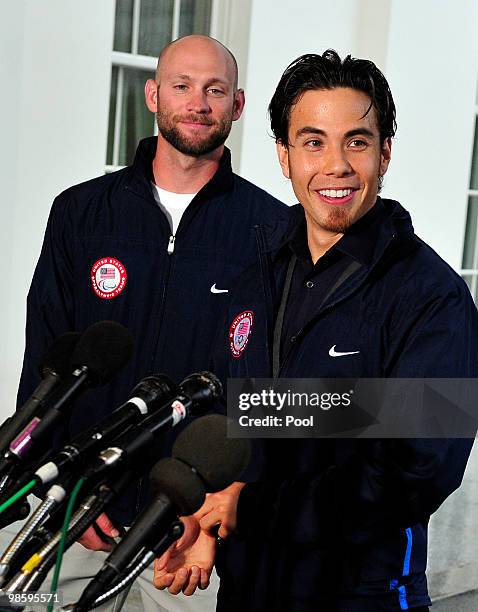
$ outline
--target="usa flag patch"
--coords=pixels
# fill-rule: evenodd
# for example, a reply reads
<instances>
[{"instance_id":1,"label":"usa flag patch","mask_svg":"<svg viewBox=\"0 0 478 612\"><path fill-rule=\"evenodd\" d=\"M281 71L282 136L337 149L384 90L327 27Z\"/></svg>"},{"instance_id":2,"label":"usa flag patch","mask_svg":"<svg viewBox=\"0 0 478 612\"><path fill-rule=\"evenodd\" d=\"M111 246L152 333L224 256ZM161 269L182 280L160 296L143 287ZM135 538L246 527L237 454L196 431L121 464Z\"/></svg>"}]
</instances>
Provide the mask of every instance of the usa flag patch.
<instances>
[{"instance_id":1,"label":"usa flag patch","mask_svg":"<svg viewBox=\"0 0 478 612\"><path fill-rule=\"evenodd\" d=\"M97 296L103 299L112 299L118 296L125 288L127 280L127 274L126 269L120 261L112 257L105 257L96 261L91 268L90 277L93 290Z\"/></svg>"},{"instance_id":2,"label":"usa flag patch","mask_svg":"<svg viewBox=\"0 0 478 612\"><path fill-rule=\"evenodd\" d=\"M246 310L237 315L234 319L229 330L229 344L232 355L236 358L240 357L247 345L252 331L254 315L253 311Z\"/></svg>"}]
</instances>

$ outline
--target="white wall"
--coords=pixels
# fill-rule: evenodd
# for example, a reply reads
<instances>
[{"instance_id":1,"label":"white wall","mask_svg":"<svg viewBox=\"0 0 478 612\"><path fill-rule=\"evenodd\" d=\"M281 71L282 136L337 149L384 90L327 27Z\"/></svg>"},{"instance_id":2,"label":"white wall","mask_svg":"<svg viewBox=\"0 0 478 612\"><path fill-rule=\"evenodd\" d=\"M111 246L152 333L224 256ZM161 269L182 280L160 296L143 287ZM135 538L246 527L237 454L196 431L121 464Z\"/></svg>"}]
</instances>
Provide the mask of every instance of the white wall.
<instances>
[{"instance_id":1,"label":"white wall","mask_svg":"<svg viewBox=\"0 0 478 612\"><path fill-rule=\"evenodd\" d=\"M338 0L331 2L320 0L302 0L298 3L287 0L261 0L253 2L246 87L246 106L243 118L243 144L240 173L287 203L295 203L296 199L288 181L283 177L276 159L275 148L266 117L268 104L283 71L292 60L305 52L321 52L330 45L340 53L354 52L356 45L356 25L359 15L359 6L356 0Z\"/></svg>"},{"instance_id":2,"label":"white wall","mask_svg":"<svg viewBox=\"0 0 478 612\"><path fill-rule=\"evenodd\" d=\"M17 186L14 178L19 150L17 135L20 119L18 105L18 73L23 57L23 38L24 2L11 3L8 19L0 19L0 81L1 85L0 106L0 117L2 117L2 146L0 146L0 184L2 184L0 238L1 251L0 264L0 276L3 285L2 298L0 302L0 319L3 323L2 336L3 340L0 352L0 401L0 419L13 409L11 401L11 390L15 375L17 378L16 359L9 350L13 337L10 331L12 325L10 307L14 300L12 288L14 275L13 247L12 234L14 226ZM22 309L20 296L17 296L17 308ZM6 7L3 2L0 6L2 16ZM24 302L24 290L21 294Z\"/></svg>"},{"instance_id":3,"label":"white wall","mask_svg":"<svg viewBox=\"0 0 478 612\"><path fill-rule=\"evenodd\" d=\"M8 282L1 306L1 320L6 323L3 331L5 367L1 367L0 390L0 406L4 415L12 412L23 352L24 304L34 265L38 256L48 213L53 197L66 187L101 173L104 168L109 97L110 63L114 18L114 0L49 0L45 2L30 0L12 2L5 0L0 4L1 14L0 36L2 47L1 74L2 92L2 190L5 197L2 201L2 262Z\"/></svg>"},{"instance_id":4,"label":"white wall","mask_svg":"<svg viewBox=\"0 0 478 612\"><path fill-rule=\"evenodd\" d=\"M466 216L467 192L470 170L478 70L478 2L474 0L419 0L395 0L392 5L386 72L397 104L399 124L386 191L404 202L412 214L416 232L429 243L454 267L460 268Z\"/></svg>"}]
</instances>

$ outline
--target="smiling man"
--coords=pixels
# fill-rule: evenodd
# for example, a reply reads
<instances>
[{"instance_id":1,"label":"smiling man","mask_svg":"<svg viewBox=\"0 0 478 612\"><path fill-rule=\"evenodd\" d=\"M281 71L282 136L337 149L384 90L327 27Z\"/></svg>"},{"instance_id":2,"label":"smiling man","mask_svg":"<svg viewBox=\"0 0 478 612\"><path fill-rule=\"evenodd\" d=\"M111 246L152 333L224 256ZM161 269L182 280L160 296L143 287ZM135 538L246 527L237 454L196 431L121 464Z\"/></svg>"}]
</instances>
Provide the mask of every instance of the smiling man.
<instances>
[{"instance_id":1,"label":"smiling man","mask_svg":"<svg viewBox=\"0 0 478 612\"><path fill-rule=\"evenodd\" d=\"M395 105L386 79L372 62L348 57L343 60L330 49L322 55L302 55L285 70L269 106L280 164L298 199L293 227L284 243L275 252L263 252L261 266L244 275L229 303L228 332L218 352L229 377L340 378L470 378L478 376L478 315L466 285L436 253L415 235L408 212L397 202L377 197L389 164L395 127ZM227 538L216 559L221 579L217 610L227 612L319 612L379 612L411 609L422 612L430 605L426 583L428 518L461 482L473 440L443 439L267 439L255 456L255 477L209 496L197 516L204 531L219 525L219 536ZM178 589L196 579L165 559L157 565L156 584ZM235 342L234 329L247 314L247 337ZM203 560L205 545L182 555L187 560Z\"/></svg>"},{"instance_id":2,"label":"smiling man","mask_svg":"<svg viewBox=\"0 0 478 612\"><path fill-rule=\"evenodd\" d=\"M344 232L369 211L376 202L379 184L388 167L391 151L391 134L382 139L377 120L377 111L370 107L370 96L349 86L329 90L310 90L305 92L295 106L291 115L288 133L277 139L278 156L284 175L291 180L294 191L304 209L307 226L308 247L314 263L343 236Z\"/></svg>"}]
</instances>

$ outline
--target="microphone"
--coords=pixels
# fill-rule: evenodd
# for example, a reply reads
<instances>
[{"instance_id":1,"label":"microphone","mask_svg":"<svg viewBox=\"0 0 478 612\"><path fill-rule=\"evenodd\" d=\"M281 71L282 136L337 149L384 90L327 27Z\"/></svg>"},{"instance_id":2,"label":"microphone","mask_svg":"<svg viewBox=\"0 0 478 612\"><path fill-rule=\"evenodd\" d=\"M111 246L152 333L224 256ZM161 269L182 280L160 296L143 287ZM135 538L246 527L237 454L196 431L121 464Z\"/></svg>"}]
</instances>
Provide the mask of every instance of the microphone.
<instances>
[{"instance_id":1,"label":"microphone","mask_svg":"<svg viewBox=\"0 0 478 612\"><path fill-rule=\"evenodd\" d=\"M89 386L95 386L104 384L110 380L122 366L126 364L132 355L133 347L133 340L129 331L120 324L110 321L102 321L91 326L83 333L71 357L71 366L75 369L60 386L58 390L48 397L46 401L39 404L41 418L35 416L11 443L9 449L0 463L0 473L29 454L32 446L43 438L62 420L70 405L70 400L74 399L79 393Z\"/></svg>"},{"instance_id":2,"label":"microphone","mask_svg":"<svg viewBox=\"0 0 478 612\"><path fill-rule=\"evenodd\" d=\"M215 492L223 489L239 478L250 462L251 446L249 439L227 437L227 425L230 420L225 416L218 414L210 414L194 420L178 437L173 445L172 456L189 465L201 477L208 492ZM198 446L199 439L201 446L199 453Z\"/></svg>"},{"instance_id":3,"label":"microphone","mask_svg":"<svg viewBox=\"0 0 478 612\"><path fill-rule=\"evenodd\" d=\"M109 588L145 544L152 539L156 540L163 534L167 532L170 526L177 518L178 514L185 515L191 514L198 510L204 502L205 496L205 490L201 481L189 466L177 459L167 458L159 461L154 467L150 476L150 480L153 491L156 495L152 503L141 513L131 529L127 533L109 556L99 571L83 592L79 601L73 608L78 611L89 609L99 595Z\"/></svg>"},{"instance_id":4,"label":"microphone","mask_svg":"<svg viewBox=\"0 0 478 612\"><path fill-rule=\"evenodd\" d=\"M40 467L35 473L34 477L45 484L53 480L65 471L84 464L98 448L105 445L133 425L141 421L149 413L154 413L167 401L173 398L177 387L166 375L161 374L153 376L145 377L134 388L130 399L101 421L66 444L53 460Z\"/></svg>"},{"instance_id":5,"label":"microphone","mask_svg":"<svg viewBox=\"0 0 478 612\"><path fill-rule=\"evenodd\" d=\"M179 392L174 399L163 406L154 414L145 419L137 426L126 432L117 439L112 446L102 451L98 457L94 460L85 473L85 479L97 479L103 477L103 473L120 464L133 467L135 462L142 459L145 452L157 443L158 436L166 430L175 426L188 415L197 416L207 411L215 400L219 399L222 393L222 385L215 375L209 372L202 372L189 375L179 386Z\"/></svg>"},{"instance_id":6,"label":"microphone","mask_svg":"<svg viewBox=\"0 0 478 612\"><path fill-rule=\"evenodd\" d=\"M0 586L3 581L3 577L8 571L28 540L51 513L53 509L63 503L67 488L71 488L72 483L73 469L84 463L98 447L103 445L133 424L141 420L148 413L158 409L166 399L171 399L177 387L165 374L143 378L134 388L130 399L99 423L80 435L63 447L54 460L43 465L33 474L26 474L23 478L26 484L33 478L38 483L46 484L57 478L60 474L65 474L67 482L52 486L47 493L45 498L11 543L0 559Z\"/></svg>"},{"instance_id":7,"label":"microphone","mask_svg":"<svg viewBox=\"0 0 478 612\"><path fill-rule=\"evenodd\" d=\"M224 488L238 478L249 462L250 456L250 442L245 439L226 439L227 417L215 414L202 417L190 424L178 437L173 450L175 457L160 460L151 471L150 479L156 498L140 515L131 528L107 559L100 571L88 586L75 606L75 610L86 610L105 589L115 581L144 547L149 551L155 548L155 544L167 531L178 515L190 515L199 509L204 502L206 491L214 491Z\"/></svg>"},{"instance_id":8,"label":"microphone","mask_svg":"<svg viewBox=\"0 0 478 612\"><path fill-rule=\"evenodd\" d=\"M20 432L36 413L39 406L64 377L69 373L69 364L72 353L80 338L80 334L76 332L68 332L56 338L49 347L43 358L43 364L40 370L42 377L41 381L27 401L10 417L0 426L0 449L5 450L16 435Z\"/></svg>"}]
</instances>

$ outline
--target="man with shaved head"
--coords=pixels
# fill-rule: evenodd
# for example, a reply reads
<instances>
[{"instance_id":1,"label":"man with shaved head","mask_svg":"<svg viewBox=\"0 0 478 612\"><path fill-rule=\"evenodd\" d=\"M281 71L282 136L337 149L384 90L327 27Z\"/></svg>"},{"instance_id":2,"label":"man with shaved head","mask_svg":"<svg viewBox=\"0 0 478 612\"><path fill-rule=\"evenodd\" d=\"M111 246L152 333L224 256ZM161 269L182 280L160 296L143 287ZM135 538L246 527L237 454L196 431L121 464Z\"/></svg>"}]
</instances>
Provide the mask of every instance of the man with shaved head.
<instances>
[{"instance_id":1,"label":"man with shaved head","mask_svg":"<svg viewBox=\"0 0 478 612\"><path fill-rule=\"evenodd\" d=\"M91 426L128 399L134 386L145 376L162 372L178 384L190 373L207 369L218 323L223 319L228 293L240 273L256 261L259 245L277 245L288 224L288 208L265 192L232 172L229 150L224 146L233 122L240 118L244 105L244 91L238 88L237 63L228 48L210 37L192 35L170 43L161 53L155 79L148 80L145 87L146 105L157 117L158 136L140 141L133 165L66 190L54 201L41 254L28 297L26 349L18 402L21 406L38 383L38 368L45 350L56 336L71 330L81 331L99 320L114 320L126 326L136 339L133 360L112 383L77 401L59 444ZM96 574L111 546L111 539L118 536L122 528L130 525L149 499L146 477L132 485L84 534L66 558L59 587L66 602L77 600L88 581ZM150 577L142 581L144 609L162 611L210 610L215 608L215 592L209 589L191 598L174 598L153 588ZM159 457L169 454L174 436L165 436L159 453L144 457L144 476ZM198 523L191 518L186 522L189 541L199 535ZM212 565L196 580L200 587L206 588ZM116 611L122 603L113 601ZM98 609L113 609L106 604Z\"/></svg>"}]
</instances>

